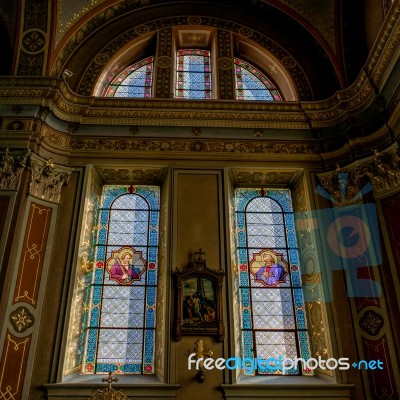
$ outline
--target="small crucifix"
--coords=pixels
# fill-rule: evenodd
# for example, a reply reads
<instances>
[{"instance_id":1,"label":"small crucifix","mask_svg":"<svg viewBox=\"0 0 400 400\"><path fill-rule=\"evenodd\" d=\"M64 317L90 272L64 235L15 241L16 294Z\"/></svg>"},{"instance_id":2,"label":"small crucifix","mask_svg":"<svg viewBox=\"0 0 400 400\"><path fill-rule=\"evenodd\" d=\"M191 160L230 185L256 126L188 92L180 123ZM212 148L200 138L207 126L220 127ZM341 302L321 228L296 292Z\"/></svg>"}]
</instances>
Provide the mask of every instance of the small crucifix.
<instances>
[{"instance_id":1,"label":"small crucifix","mask_svg":"<svg viewBox=\"0 0 400 400\"><path fill-rule=\"evenodd\" d=\"M112 378L112 372L109 372L108 374L108 378L104 378L103 377L102 382L107 382L108 384L108 389L111 390L112 388L112 382L118 382L118 378Z\"/></svg>"},{"instance_id":2,"label":"small crucifix","mask_svg":"<svg viewBox=\"0 0 400 400\"><path fill-rule=\"evenodd\" d=\"M202 255L206 254L205 253L200 247L198 252L195 252L196 255L198 255L198 257L196 261L197 262L201 262L205 261L202 257Z\"/></svg>"},{"instance_id":3,"label":"small crucifix","mask_svg":"<svg viewBox=\"0 0 400 400\"><path fill-rule=\"evenodd\" d=\"M204 344L203 340L200 339L195 342L194 355L195 353L195 359L199 361L196 362L196 367L198 367L197 374L196 372L195 378L199 383L203 383L205 381L204 366L204 359L207 358L212 357L213 353L212 349L205 350L204 348ZM188 349L185 354L189 357L192 353Z\"/></svg>"}]
</instances>

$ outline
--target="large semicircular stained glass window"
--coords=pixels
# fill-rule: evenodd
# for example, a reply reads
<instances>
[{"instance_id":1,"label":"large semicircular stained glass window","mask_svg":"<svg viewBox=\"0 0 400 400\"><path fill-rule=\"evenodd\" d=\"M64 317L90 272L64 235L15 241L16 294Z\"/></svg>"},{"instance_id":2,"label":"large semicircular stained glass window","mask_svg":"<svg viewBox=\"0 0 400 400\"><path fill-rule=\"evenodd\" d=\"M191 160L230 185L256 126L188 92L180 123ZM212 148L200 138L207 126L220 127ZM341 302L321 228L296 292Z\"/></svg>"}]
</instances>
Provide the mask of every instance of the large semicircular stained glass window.
<instances>
[{"instance_id":1,"label":"large semicircular stained glass window","mask_svg":"<svg viewBox=\"0 0 400 400\"><path fill-rule=\"evenodd\" d=\"M152 83L153 71L154 57L149 57L130 66L120 73L109 85L105 93L105 97L143 98L148 98L152 97Z\"/></svg>"},{"instance_id":2,"label":"large semicircular stained glass window","mask_svg":"<svg viewBox=\"0 0 400 400\"><path fill-rule=\"evenodd\" d=\"M280 93L272 82L259 70L252 65L238 58L234 58L235 70L236 96L236 100L277 101L281 101L282 99Z\"/></svg>"}]
</instances>

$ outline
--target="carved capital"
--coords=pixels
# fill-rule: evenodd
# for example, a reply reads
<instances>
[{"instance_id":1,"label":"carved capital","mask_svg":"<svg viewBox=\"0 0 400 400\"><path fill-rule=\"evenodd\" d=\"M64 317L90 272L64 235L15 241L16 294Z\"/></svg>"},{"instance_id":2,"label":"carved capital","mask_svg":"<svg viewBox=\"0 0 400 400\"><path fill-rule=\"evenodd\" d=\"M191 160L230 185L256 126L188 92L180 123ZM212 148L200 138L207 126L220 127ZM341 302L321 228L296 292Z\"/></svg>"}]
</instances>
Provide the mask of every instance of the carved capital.
<instances>
[{"instance_id":1,"label":"carved capital","mask_svg":"<svg viewBox=\"0 0 400 400\"><path fill-rule=\"evenodd\" d=\"M36 155L32 154L30 158L30 168L32 173L31 177L29 193L34 196L50 202L59 203L62 186L65 186L69 181L72 170L71 168L64 167L56 165L50 157L47 161Z\"/></svg>"},{"instance_id":2,"label":"carved capital","mask_svg":"<svg viewBox=\"0 0 400 400\"><path fill-rule=\"evenodd\" d=\"M7 147L1 157L0 166L0 190L18 190L21 175L27 163L28 151L23 152L25 153L12 154Z\"/></svg>"},{"instance_id":3,"label":"carved capital","mask_svg":"<svg viewBox=\"0 0 400 400\"><path fill-rule=\"evenodd\" d=\"M374 155L364 161L355 163L342 170L338 165L334 172L324 173L319 175L319 180L322 187L326 192L325 197L329 198L332 202L341 205L354 202L360 199L367 191L364 185L369 180L375 194L379 194L394 189L400 185L400 165L399 148L393 150L381 153L374 149Z\"/></svg>"}]
</instances>

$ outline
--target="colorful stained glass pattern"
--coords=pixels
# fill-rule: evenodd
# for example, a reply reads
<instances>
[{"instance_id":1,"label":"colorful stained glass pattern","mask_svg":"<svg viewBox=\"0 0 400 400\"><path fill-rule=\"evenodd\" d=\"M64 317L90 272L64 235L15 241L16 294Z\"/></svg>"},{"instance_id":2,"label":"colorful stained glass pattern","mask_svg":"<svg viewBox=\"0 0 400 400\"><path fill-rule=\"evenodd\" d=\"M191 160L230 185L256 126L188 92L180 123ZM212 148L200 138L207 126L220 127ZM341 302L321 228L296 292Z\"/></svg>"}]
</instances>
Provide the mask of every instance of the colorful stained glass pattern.
<instances>
[{"instance_id":1,"label":"colorful stained glass pattern","mask_svg":"<svg viewBox=\"0 0 400 400\"><path fill-rule=\"evenodd\" d=\"M91 290L91 303L85 355L84 373L106 373L110 372L123 373L150 374L154 373L155 333L155 315L157 272L158 227L159 223L159 188L151 186L104 186L98 221L98 238L96 248L95 269Z\"/></svg>"},{"instance_id":2,"label":"colorful stained glass pattern","mask_svg":"<svg viewBox=\"0 0 400 400\"><path fill-rule=\"evenodd\" d=\"M108 86L105 93L105 97L114 97L137 98L150 98L152 94L153 65L154 57L149 57L128 67L115 78Z\"/></svg>"},{"instance_id":3,"label":"colorful stained glass pattern","mask_svg":"<svg viewBox=\"0 0 400 400\"><path fill-rule=\"evenodd\" d=\"M239 282L239 291L241 310L242 357L281 358L295 359L300 357L306 360L310 357L308 336L305 317L305 310L301 284L299 260L290 190L282 189L235 189L236 209L237 257L240 265ZM310 375L313 371L305 370L300 364L298 368L292 368L285 371L281 368L274 371L258 369L255 373L264 374ZM255 372L244 371L249 375Z\"/></svg>"},{"instance_id":4,"label":"colorful stained glass pattern","mask_svg":"<svg viewBox=\"0 0 400 400\"><path fill-rule=\"evenodd\" d=\"M193 49L177 50L177 63L175 98L195 99L211 99L212 95L211 86L210 52L206 50Z\"/></svg>"},{"instance_id":5,"label":"colorful stained glass pattern","mask_svg":"<svg viewBox=\"0 0 400 400\"><path fill-rule=\"evenodd\" d=\"M247 100L270 101L278 101L282 100L280 93L270 80L260 71L250 64L240 59L236 58L234 60L235 70L236 96L237 100Z\"/></svg>"}]
</instances>

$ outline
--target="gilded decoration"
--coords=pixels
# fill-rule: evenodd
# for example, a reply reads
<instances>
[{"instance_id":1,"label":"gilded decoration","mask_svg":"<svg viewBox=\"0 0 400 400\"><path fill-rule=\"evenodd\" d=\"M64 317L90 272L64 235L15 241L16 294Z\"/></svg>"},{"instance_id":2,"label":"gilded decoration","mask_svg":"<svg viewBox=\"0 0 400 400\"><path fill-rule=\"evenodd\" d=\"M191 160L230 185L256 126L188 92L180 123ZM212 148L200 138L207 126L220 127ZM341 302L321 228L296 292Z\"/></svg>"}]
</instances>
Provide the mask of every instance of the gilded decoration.
<instances>
[{"instance_id":1,"label":"gilded decoration","mask_svg":"<svg viewBox=\"0 0 400 400\"><path fill-rule=\"evenodd\" d=\"M29 214L25 230L25 234L21 257L19 263L17 281L15 286L13 304L20 302L25 302L36 308L39 294L39 289L47 243L47 239L52 212L51 208L32 202L30 206Z\"/></svg>"},{"instance_id":2,"label":"gilded decoration","mask_svg":"<svg viewBox=\"0 0 400 400\"><path fill-rule=\"evenodd\" d=\"M25 306L19 306L15 311L11 312L9 316L9 320L15 331L19 333L23 333L31 327L33 326L35 320L33 315L30 312Z\"/></svg>"},{"instance_id":3,"label":"gilded decoration","mask_svg":"<svg viewBox=\"0 0 400 400\"><path fill-rule=\"evenodd\" d=\"M21 34L22 38L20 44L18 59L17 74L19 75L32 76L38 76L42 75L42 71L45 66L46 61L45 56L45 50L47 39L47 33L48 26L47 22L48 14L48 1L25 0L24 7L24 21L21 27Z\"/></svg>"},{"instance_id":4,"label":"gilded decoration","mask_svg":"<svg viewBox=\"0 0 400 400\"><path fill-rule=\"evenodd\" d=\"M27 361L31 344L32 333L27 337L23 338L15 337L8 329L7 331L0 361L0 399L15 400L22 399L22 394L25 375L27 365Z\"/></svg>"},{"instance_id":5,"label":"gilded decoration","mask_svg":"<svg viewBox=\"0 0 400 400\"><path fill-rule=\"evenodd\" d=\"M63 134L57 131L44 126L41 135L45 140L46 142L59 148L68 148L69 146L69 135Z\"/></svg>"},{"instance_id":6,"label":"gilded decoration","mask_svg":"<svg viewBox=\"0 0 400 400\"><path fill-rule=\"evenodd\" d=\"M105 64L109 61L109 57L108 55L104 53L99 53L95 58L95 62L100 65L104 65Z\"/></svg>"},{"instance_id":7,"label":"gilded decoration","mask_svg":"<svg viewBox=\"0 0 400 400\"><path fill-rule=\"evenodd\" d=\"M351 203L360 200L360 192L364 186L366 180L372 184L373 189L376 194L387 192L396 188L400 185L400 164L399 149L397 148L381 153L374 148L374 156L361 163L355 163L342 169L338 164L335 171L327 173L319 174L319 179L321 184L332 197L337 204L342 204ZM346 182L346 190L344 193L341 189L344 179Z\"/></svg>"},{"instance_id":8,"label":"gilded decoration","mask_svg":"<svg viewBox=\"0 0 400 400\"><path fill-rule=\"evenodd\" d=\"M44 47L46 42L46 39L44 34L39 30L33 30L25 33L23 38L22 39L22 43L24 47L25 50L33 54L40 52Z\"/></svg>"},{"instance_id":9,"label":"gilded decoration","mask_svg":"<svg viewBox=\"0 0 400 400\"><path fill-rule=\"evenodd\" d=\"M155 76L156 83L155 92L156 92L155 96L159 98L171 98L171 91L172 69L170 68L172 63L173 49L173 36L171 27L167 27L158 31L157 52L157 57L156 62L158 66L157 72Z\"/></svg>"},{"instance_id":10,"label":"gilded decoration","mask_svg":"<svg viewBox=\"0 0 400 400\"><path fill-rule=\"evenodd\" d=\"M112 387L112 383L114 382L118 382L118 378L113 378L112 376L112 372L108 372L108 378L104 378L103 377L102 382L107 382L108 384L108 388L104 389L98 389L90 398L90 400L128 400L128 398L125 394L118 390L116 390Z\"/></svg>"},{"instance_id":11,"label":"gilded decoration","mask_svg":"<svg viewBox=\"0 0 400 400\"><path fill-rule=\"evenodd\" d=\"M113 150L155 152L163 151L182 152L194 151L195 152L230 153L237 153L270 154L315 155L319 155L320 149L319 144L285 144L258 142L233 141L205 140L201 141L179 140L166 140L168 139L153 140L125 139L121 140L108 138L96 139L81 137L71 139L71 148L77 150L91 150L95 151L102 150Z\"/></svg>"},{"instance_id":12,"label":"gilded decoration","mask_svg":"<svg viewBox=\"0 0 400 400\"><path fill-rule=\"evenodd\" d=\"M262 169L258 170L241 168L232 168L233 179L236 186L245 185L253 185L257 187L261 186L276 185L280 185L286 187L297 180L302 171L298 169L276 169L272 170Z\"/></svg>"},{"instance_id":13,"label":"gilded decoration","mask_svg":"<svg viewBox=\"0 0 400 400\"><path fill-rule=\"evenodd\" d=\"M51 108L53 113L60 118L72 122L108 125L113 124L130 125L169 126L191 126L200 125L204 127L233 127L265 129L269 128L310 129L310 123L313 128L322 127L330 127L367 108L374 93L365 75L361 74L358 81L353 86L325 101L310 103L253 102L249 110L249 102L226 102L222 100L212 102L212 108L210 102L185 102L183 110L181 102L165 99L154 99L146 101L138 99L122 99L90 98L80 97L71 92L63 80L51 78L18 78L0 79L0 97L3 104L19 105L24 104L43 106L43 99L46 99L46 106ZM357 96L358 90L367 92L368 96ZM354 98L351 103L345 99Z\"/></svg>"},{"instance_id":14,"label":"gilded decoration","mask_svg":"<svg viewBox=\"0 0 400 400\"><path fill-rule=\"evenodd\" d=\"M233 62L231 58L225 57L223 57L218 60L218 68L225 69L229 70L233 68Z\"/></svg>"},{"instance_id":15,"label":"gilded decoration","mask_svg":"<svg viewBox=\"0 0 400 400\"><path fill-rule=\"evenodd\" d=\"M26 166L29 155L26 151L25 154L12 154L7 147L3 153L0 163L0 190L18 190L19 185L22 172Z\"/></svg>"},{"instance_id":16,"label":"gilded decoration","mask_svg":"<svg viewBox=\"0 0 400 400\"><path fill-rule=\"evenodd\" d=\"M362 330L366 333L371 336L377 336L379 335L381 330L384 325L384 318L374 310L368 310L364 312L359 321L359 325Z\"/></svg>"},{"instance_id":17,"label":"gilded decoration","mask_svg":"<svg viewBox=\"0 0 400 400\"><path fill-rule=\"evenodd\" d=\"M6 130L25 130L25 124L23 121L19 120L15 120L8 122L6 126Z\"/></svg>"},{"instance_id":18,"label":"gilded decoration","mask_svg":"<svg viewBox=\"0 0 400 400\"><path fill-rule=\"evenodd\" d=\"M96 168L103 180L107 183L124 183L129 182L137 184L155 184L159 183L162 176L164 172L163 168L146 167L140 168L117 168L101 167Z\"/></svg>"},{"instance_id":19,"label":"gilded decoration","mask_svg":"<svg viewBox=\"0 0 400 400\"><path fill-rule=\"evenodd\" d=\"M32 153L29 164L32 173L30 183L30 188L29 193L34 196L48 201L58 203L60 199L62 186L66 185L68 183L72 170L71 168L63 167L56 165L51 158L46 161Z\"/></svg>"}]
</instances>

